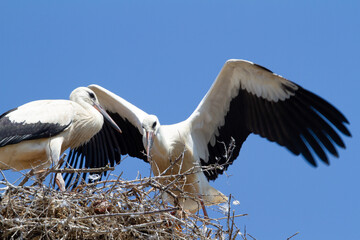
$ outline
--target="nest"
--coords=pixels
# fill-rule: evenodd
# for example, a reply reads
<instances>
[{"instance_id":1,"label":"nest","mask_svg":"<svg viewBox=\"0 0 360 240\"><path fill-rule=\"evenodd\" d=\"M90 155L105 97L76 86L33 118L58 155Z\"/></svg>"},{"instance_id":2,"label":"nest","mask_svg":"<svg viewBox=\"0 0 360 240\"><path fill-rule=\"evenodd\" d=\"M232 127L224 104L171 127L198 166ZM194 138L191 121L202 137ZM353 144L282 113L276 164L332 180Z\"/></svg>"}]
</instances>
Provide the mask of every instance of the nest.
<instances>
[{"instance_id":1,"label":"nest","mask_svg":"<svg viewBox=\"0 0 360 240\"><path fill-rule=\"evenodd\" d=\"M129 181L119 177L92 183L85 183L70 191L63 192L55 190L50 183L39 186L24 186L24 181L17 186L9 183L3 174L4 180L0 183L6 186L0 204L0 239L188 239L246 239L247 234L241 233L239 228L235 224L234 218L246 215L247 214L237 215L230 208L231 195L229 199L227 214L223 218L211 219L203 217L200 213L192 214L184 210L179 206L173 206L161 200L161 195L165 192L170 193L167 187L160 184L158 177L141 178ZM29 177L25 176L26 182Z\"/></svg>"}]
</instances>

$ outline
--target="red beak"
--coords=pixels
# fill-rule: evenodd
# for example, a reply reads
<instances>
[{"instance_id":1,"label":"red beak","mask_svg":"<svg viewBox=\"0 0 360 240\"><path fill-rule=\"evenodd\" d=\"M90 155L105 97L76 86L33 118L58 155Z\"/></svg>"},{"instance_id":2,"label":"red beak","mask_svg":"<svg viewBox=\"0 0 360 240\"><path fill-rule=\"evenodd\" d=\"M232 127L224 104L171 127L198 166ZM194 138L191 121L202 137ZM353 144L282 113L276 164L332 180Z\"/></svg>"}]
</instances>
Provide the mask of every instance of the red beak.
<instances>
[{"instance_id":1,"label":"red beak","mask_svg":"<svg viewBox=\"0 0 360 240\"><path fill-rule=\"evenodd\" d=\"M150 159L151 157L150 153L153 143L154 132L152 131L146 131L146 140L147 146L146 150L147 154L147 158Z\"/></svg>"},{"instance_id":2,"label":"red beak","mask_svg":"<svg viewBox=\"0 0 360 240\"><path fill-rule=\"evenodd\" d=\"M108 121L112 126L115 129L119 132L122 133L121 129L118 126L114 121L102 107L98 104L94 102L94 103L93 107L99 111L104 117L104 119Z\"/></svg>"}]
</instances>

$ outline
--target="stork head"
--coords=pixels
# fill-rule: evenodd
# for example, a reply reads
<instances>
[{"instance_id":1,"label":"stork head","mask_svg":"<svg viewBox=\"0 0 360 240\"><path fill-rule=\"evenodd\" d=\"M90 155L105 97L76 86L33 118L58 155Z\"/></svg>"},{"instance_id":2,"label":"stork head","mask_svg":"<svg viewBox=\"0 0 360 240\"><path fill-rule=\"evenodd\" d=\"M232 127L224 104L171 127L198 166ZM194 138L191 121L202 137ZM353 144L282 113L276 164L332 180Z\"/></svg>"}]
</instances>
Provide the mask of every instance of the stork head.
<instances>
[{"instance_id":1,"label":"stork head","mask_svg":"<svg viewBox=\"0 0 360 240\"><path fill-rule=\"evenodd\" d=\"M103 115L104 119L108 121L114 129L121 133L121 130L114 121L108 114L101 106L94 92L90 89L86 87L79 87L72 91L70 95L70 100L73 101L77 103L86 109L88 109L89 105L93 107L97 110Z\"/></svg>"},{"instance_id":2,"label":"stork head","mask_svg":"<svg viewBox=\"0 0 360 240\"><path fill-rule=\"evenodd\" d=\"M100 106L99 102L94 92L90 89L86 87L79 87L77 88L71 92L70 96L70 100L75 102L86 108L88 105L86 104L89 104L94 107L96 106Z\"/></svg>"},{"instance_id":3,"label":"stork head","mask_svg":"<svg viewBox=\"0 0 360 240\"><path fill-rule=\"evenodd\" d=\"M145 131L145 139L144 144L146 147L147 157L150 158L150 152L153 145L154 139L154 135L155 137L157 133L160 126L160 124L158 118L154 115L149 115L143 120L142 125L142 127Z\"/></svg>"}]
</instances>

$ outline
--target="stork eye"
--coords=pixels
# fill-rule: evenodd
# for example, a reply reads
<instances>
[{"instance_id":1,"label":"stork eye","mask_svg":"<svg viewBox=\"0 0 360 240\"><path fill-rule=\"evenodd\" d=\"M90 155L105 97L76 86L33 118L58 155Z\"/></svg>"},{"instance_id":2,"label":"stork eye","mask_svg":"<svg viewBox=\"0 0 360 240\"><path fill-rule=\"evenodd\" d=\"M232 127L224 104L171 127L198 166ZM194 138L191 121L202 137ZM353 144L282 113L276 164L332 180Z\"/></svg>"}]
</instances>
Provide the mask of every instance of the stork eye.
<instances>
[{"instance_id":1,"label":"stork eye","mask_svg":"<svg viewBox=\"0 0 360 240\"><path fill-rule=\"evenodd\" d=\"M154 122L152 126L153 130L156 126L157 124L157 122Z\"/></svg>"},{"instance_id":2,"label":"stork eye","mask_svg":"<svg viewBox=\"0 0 360 240\"><path fill-rule=\"evenodd\" d=\"M89 97L92 99L96 99L95 95L93 94L95 93L89 92Z\"/></svg>"}]
</instances>

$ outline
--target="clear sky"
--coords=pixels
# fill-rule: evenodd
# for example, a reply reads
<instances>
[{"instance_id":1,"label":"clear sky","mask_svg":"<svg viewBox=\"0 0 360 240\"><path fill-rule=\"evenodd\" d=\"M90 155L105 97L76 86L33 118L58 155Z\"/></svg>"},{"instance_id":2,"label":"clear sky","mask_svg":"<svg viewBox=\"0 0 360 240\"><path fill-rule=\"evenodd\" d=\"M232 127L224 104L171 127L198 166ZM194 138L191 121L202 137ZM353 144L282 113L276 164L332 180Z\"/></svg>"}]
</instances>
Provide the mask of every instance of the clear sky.
<instances>
[{"instance_id":1,"label":"clear sky","mask_svg":"<svg viewBox=\"0 0 360 240\"><path fill-rule=\"evenodd\" d=\"M349 127L353 137L344 139L347 149L339 150L340 158L330 157L331 167L320 163L318 168L313 168L300 157L295 156L285 149L253 134L244 144L238 158L225 174L211 184L226 194L232 194L241 204L234 207L238 214L245 213L250 215L237 219L237 225L257 239L285 239L295 233L301 233L292 239L360 239L359 225L360 221L359 162L360 109L359 104L360 9L358 1L318 1L314 0L294 1L271 1L249 0L223 1L100 1L74 1L0 1L0 113L30 101L41 99L66 99L74 88L95 83L107 88L149 113L156 114L162 124L170 124L184 120L190 115L207 91L227 59L234 58L244 59L258 63L318 94L340 109L351 123ZM149 176L149 166L138 159L127 158L117 168L115 175L124 170L126 179L134 179L139 171L144 176ZM7 170L6 175L11 178L12 172Z\"/></svg>"}]
</instances>

